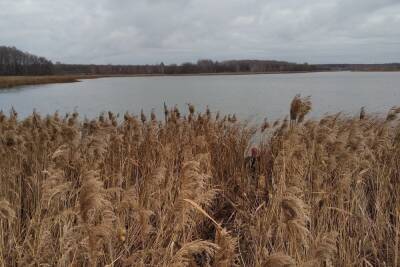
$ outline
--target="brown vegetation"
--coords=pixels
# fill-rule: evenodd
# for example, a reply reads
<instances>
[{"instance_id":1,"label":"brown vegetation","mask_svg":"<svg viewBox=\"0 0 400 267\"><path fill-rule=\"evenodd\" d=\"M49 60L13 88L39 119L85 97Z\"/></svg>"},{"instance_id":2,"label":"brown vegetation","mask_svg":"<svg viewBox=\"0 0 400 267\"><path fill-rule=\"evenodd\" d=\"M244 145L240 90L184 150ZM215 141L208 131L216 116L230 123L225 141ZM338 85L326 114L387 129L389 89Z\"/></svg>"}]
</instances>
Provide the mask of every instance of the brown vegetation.
<instances>
[{"instance_id":1,"label":"brown vegetation","mask_svg":"<svg viewBox=\"0 0 400 267\"><path fill-rule=\"evenodd\" d=\"M56 75L52 76L51 75L47 76L0 76L0 88L9 88L18 86L29 85L47 84L54 83L65 83L78 82L79 79L99 78L99 76L91 75Z\"/></svg>"},{"instance_id":2,"label":"brown vegetation","mask_svg":"<svg viewBox=\"0 0 400 267\"><path fill-rule=\"evenodd\" d=\"M76 113L62 118L57 114L45 117L35 113L28 118L19 121L14 110L8 115L0 114L0 266L274 266L399 266L400 196L400 126L396 116L400 110L393 107L386 119L371 117L363 111L362 117L350 118L337 114L317 120L303 120L311 105L308 99L296 97L291 108L291 119L270 124L266 120L261 127L262 131L237 120L235 116L222 117L211 113L197 114L190 104L188 114L184 118L177 109L165 109L165 118L160 122L153 115L136 117L126 113L123 120L110 113L92 121L80 120ZM250 167L246 158L255 134L262 137Z\"/></svg>"}]
</instances>

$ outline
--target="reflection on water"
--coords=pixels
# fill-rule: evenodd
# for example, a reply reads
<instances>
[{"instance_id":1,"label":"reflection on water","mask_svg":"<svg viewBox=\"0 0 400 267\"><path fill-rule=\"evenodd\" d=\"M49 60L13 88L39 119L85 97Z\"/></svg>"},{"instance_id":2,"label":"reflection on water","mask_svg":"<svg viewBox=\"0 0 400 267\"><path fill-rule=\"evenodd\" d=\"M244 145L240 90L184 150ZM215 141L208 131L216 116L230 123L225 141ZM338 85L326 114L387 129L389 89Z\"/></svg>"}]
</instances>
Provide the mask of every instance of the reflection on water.
<instances>
[{"instance_id":1,"label":"reflection on water","mask_svg":"<svg viewBox=\"0 0 400 267\"><path fill-rule=\"evenodd\" d=\"M322 73L247 75L190 76L105 78L90 80L85 80L79 83L28 86L4 90L0 90L0 109L7 111L14 107L22 117L29 115L35 109L43 115L57 111L64 113L76 110L83 116L92 117L97 116L100 112L110 110L117 113L132 112L138 114L142 108L146 112L150 112L154 108L157 114L161 114L164 101L170 106L177 104L180 108L186 109L186 103L193 103L198 109L203 110L208 106L214 111L220 111L224 113L236 113L239 117L244 119L269 117L273 119L287 115L291 99L300 92L303 96L311 95L313 104L313 116L341 111L352 114L356 113L364 105L369 112L385 112L394 105L400 105L400 72L332 72Z\"/></svg>"}]
</instances>

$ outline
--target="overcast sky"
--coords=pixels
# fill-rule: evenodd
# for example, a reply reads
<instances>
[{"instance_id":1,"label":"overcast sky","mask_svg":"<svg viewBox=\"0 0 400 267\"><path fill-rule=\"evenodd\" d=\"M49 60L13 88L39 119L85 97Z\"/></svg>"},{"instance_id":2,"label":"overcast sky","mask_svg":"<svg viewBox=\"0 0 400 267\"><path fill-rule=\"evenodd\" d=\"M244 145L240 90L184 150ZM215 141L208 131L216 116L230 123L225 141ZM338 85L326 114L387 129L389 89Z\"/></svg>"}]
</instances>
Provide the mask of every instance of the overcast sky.
<instances>
[{"instance_id":1,"label":"overcast sky","mask_svg":"<svg viewBox=\"0 0 400 267\"><path fill-rule=\"evenodd\" d=\"M200 58L209 58L214 60L235 59L275 59L296 62L323 63L369 63L400 62L400 0L0 0L0 45L15 46L20 49L58 61L68 63L135 64L150 63L180 63L186 61L195 61Z\"/></svg>"}]
</instances>

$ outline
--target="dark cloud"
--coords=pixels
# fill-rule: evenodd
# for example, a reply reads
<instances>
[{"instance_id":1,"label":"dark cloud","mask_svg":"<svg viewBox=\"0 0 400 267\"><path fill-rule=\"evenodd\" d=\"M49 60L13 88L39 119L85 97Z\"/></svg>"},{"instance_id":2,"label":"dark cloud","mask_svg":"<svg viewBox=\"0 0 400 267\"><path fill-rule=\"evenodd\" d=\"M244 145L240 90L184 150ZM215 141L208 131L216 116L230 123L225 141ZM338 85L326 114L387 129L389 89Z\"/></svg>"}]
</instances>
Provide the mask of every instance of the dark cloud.
<instances>
[{"instance_id":1,"label":"dark cloud","mask_svg":"<svg viewBox=\"0 0 400 267\"><path fill-rule=\"evenodd\" d=\"M133 1L129 0L0 0L0 41L2 45L11 45L36 54L43 55L53 60L71 63L145 63L194 61L200 58L210 58L220 60L231 58L279 59L298 62L357 62L364 63L400 61L400 2L396 0L285 0L137 0Z\"/></svg>"}]
</instances>

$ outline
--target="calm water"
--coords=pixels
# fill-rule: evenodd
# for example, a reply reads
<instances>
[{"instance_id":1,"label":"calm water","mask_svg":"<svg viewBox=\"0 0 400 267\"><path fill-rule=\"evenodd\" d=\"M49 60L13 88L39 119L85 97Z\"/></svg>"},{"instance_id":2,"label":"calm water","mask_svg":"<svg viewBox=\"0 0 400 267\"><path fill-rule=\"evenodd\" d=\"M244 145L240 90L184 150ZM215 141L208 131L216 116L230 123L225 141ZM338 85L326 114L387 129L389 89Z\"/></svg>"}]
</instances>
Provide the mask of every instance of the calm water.
<instances>
[{"instance_id":1,"label":"calm water","mask_svg":"<svg viewBox=\"0 0 400 267\"><path fill-rule=\"evenodd\" d=\"M240 117L246 119L262 118L267 116L271 119L285 116L288 112L290 101L296 94L300 93L304 96L311 95L313 104L312 116L318 116L327 113L342 111L348 114L356 114L362 106L366 106L367 111L375 113L385 112L394 105L400 105L400 72L386 73L370 72L366 73L356 72L333 72L329 73L281 74L229 76L196 76L174 77L142 77L106 78L90 80L69 84L56 84L32 86L26 86L8 90L0 90L0 109L7 111L14 107L22 117L29 115L35 109L44 115L57 111L64 113L76 110L81 114L91 118L103 111L111 110L122 114L127 111L138 114L142 108L146 112L150 112L153 107L159 115L165 102L170 106L177 104L181 108L186 108L185 103L193 103L199 110L204 110L207 105L214 111L218 110L224 113L235 113Z\"/></svg>"}]
</instances>

